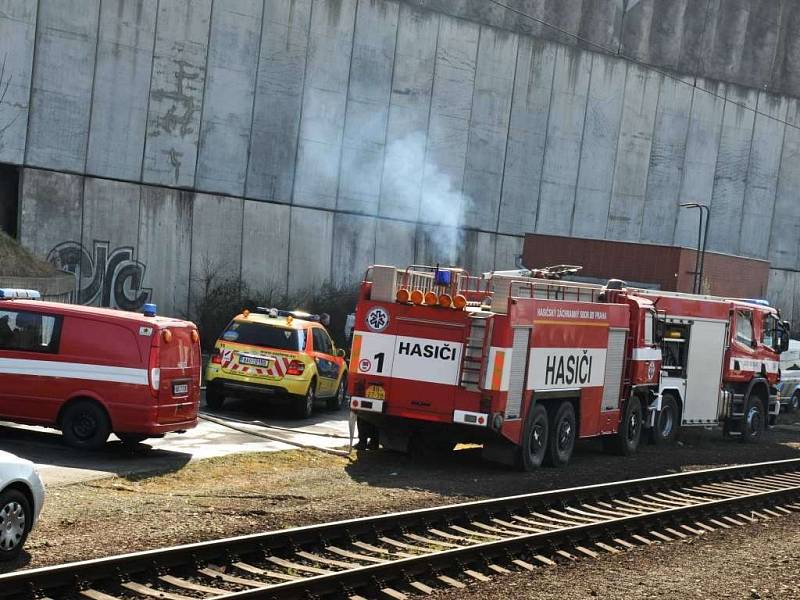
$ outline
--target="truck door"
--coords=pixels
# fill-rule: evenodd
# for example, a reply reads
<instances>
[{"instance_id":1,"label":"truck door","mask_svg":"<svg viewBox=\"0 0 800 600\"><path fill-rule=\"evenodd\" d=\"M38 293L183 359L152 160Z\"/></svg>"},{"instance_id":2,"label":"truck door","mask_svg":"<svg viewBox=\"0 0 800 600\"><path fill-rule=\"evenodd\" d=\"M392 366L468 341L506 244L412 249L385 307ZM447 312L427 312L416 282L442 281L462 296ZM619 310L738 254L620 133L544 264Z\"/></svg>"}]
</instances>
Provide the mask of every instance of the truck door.
<instances>
[{"instance_id":1,"label":"truck door","mask_svg":"<svg viewBox=\"0 0 800 600\"><path fill-rule=\"evenodd\" d=\"M684 424L693 424L714 423L718 421L720 388L724 358L724 351L727 335L727 322L696 320L691 325L686 373L686 391L682 419Z\"/></svg>"}]
</instances>

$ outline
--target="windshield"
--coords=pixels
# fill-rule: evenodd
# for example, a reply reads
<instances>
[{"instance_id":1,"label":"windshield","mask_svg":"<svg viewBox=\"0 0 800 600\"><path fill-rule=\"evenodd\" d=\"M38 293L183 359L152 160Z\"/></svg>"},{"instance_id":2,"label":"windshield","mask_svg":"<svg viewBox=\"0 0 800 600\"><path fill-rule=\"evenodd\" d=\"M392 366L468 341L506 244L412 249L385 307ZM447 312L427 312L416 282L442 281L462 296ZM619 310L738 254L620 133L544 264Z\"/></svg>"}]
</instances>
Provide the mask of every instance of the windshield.
<instances>
[{"instance_id":1,"label":"windshield","mask_svg":"<svg viewBox=\"0 0 800 600\"><path fill-rule=\"evenodd\" d=\"M255 322L233 321L228 326L221 338L226 341L268 348L293 351L301 351L305 349L306 343L306 331L280 327Z\"/></svg>"}]
</instances>

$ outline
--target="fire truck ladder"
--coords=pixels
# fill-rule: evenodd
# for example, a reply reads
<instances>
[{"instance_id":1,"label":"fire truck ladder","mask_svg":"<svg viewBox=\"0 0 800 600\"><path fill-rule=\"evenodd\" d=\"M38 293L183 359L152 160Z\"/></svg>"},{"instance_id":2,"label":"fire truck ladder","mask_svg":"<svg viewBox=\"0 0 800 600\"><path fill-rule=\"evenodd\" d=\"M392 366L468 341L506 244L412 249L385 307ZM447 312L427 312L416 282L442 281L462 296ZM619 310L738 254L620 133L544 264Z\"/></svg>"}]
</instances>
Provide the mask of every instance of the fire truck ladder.
<instances>
[{"instance_id":1,"label":"fire truck ladder","mask_svg":"<svg viewBox=\"0 0 800 600\"><path fill-rule=\"evenodd\" d=\"M470 314L471 327L466 341L462 363L460 385L468 390L475 391L479 389L485 361L486 341L491 328L490 314L477 312Z\"/></svg>"}]
</instances>

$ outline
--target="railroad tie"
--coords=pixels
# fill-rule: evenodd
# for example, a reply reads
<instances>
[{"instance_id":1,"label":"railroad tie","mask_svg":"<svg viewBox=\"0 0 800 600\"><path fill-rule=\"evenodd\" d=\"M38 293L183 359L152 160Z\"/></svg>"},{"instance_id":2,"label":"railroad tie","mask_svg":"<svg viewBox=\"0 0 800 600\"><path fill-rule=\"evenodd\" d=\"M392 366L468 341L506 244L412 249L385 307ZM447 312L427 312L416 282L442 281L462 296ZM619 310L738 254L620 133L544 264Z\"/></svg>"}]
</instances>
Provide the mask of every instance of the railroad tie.
<instances>
[{"instance_id":1,"label":"railroad tie","mask_svg":"<svg viewBox=\"0 0 800 600\"><path fill-rule=\"evenodd\" d=\"M164 582L174 586L192 591L218 595L228 593L228 590L199 584L171 575L163 575L158 578Z\"/></svg>"},{"instance_id":2,"label":"railroad tie","mask_svg":"<svg viewBox=\"0 0 800 600\"><path fill-rule=\"evenodd\" d=\"M239 561L241 562L234 562L232 566L249 573L277 579L283 581L295 581L301 579L300 577L264 569Z\"/></svg>"},{"instance_id":3,"label":"railroad tie","mask_svg":"<svg viewBox=\"0 0 800 600\"><path fill-rule=\"evenodd\" d=\"M118 597L109 595L99 591L90 588L90 589L81 590L80 595L91 600L120 600Z\"/></svg>"},{"instance_id":4,"label":"railroad tie","mask_svg":"<svg viewBox=\"0 0 800 600\"><path fill-rule=\"evenodd\" d=\"M209 565L209 566L199 569L198 572L214 579L236 584L251 588L257 588L269 585L264 582L252 579L235 576L226 573L219 567Z\"/></svg>"},{"instance_id":5,"label":"railroad tie","mask_svg":"<svg viewBox=\"0 0 800 600\"><path fill-rule=\"evenodd\" d=\"M195 598L179 594L164 591L145 585L134 582L123 582L121 585L127 589L142 595L163 600L196 600Z\"/></svg>"}]
</instances>

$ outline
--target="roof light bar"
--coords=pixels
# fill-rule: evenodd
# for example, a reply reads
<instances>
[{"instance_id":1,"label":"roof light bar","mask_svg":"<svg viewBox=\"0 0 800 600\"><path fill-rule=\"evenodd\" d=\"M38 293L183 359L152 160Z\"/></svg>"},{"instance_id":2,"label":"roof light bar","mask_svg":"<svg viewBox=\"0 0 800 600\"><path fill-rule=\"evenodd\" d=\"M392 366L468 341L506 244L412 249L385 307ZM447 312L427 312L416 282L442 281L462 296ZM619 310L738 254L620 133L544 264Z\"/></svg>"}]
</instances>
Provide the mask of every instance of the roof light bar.
<instances>
[{"instance_id":1,"label":"roof light bar","mask_svg":"<svg viewBox=\"0 0 800 600\"><path fill-rule=\"evenodd\" d=\"M298 310L290 311L273 308L264 307L258 306L254 312L265 314L273 318L280 317L291 317L295 319L318 322L322 320L319 315L313 314Z\"/></svg>"},{"instance_id":2,"label":"roof light bar","mask_svg":"<svg viewBox=\"0 0 800 600\"><path fill-rule=\"evenodd\" d=\"M41 296L40 292L33 290L6 288L0 288L0 299L23 299L40 300Z\"/></svg>"}]
</instances>

